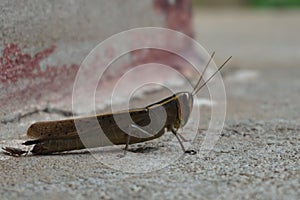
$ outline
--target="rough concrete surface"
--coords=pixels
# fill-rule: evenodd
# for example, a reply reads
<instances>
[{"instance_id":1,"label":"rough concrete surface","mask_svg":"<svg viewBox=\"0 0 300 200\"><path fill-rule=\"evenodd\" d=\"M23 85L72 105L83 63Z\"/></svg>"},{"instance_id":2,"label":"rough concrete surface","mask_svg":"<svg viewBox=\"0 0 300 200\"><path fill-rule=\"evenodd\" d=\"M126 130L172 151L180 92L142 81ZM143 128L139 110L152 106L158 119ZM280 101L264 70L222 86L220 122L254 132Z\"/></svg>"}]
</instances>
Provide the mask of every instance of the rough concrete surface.
<instances>
[{"instance_id":1,"label":"rough concrete surface","mask_svg":"<svg viewBox=\"0 0 300 200\"><path fill-rule=\"evenodd\" d=\"M250 11L232 11L212 12L204 11L196 15L195 25L199 29L197 37L209 48L221 53L216 62L223 57L231 55L235 56L228 69L223 72L227 95L227 114L224 129L218 141L213 150L201 156L184 155L160 170L147 173L126 173L112 169L99 162L87 151L70 153L62 155L18 157L11 157L1 154L0 187L1 199L39 199L43 198L54 199L137 199L141 198L154 199L300 199L300 175L299 161L300 139L300 103L300 81L299 54L300 50L299 39L294 32L300 32L299 26L295 27L294 22L300 19L300 14L293 12L278 12L267 11L260 13L254 13ZM1 125L1 145L23 141L24 137L19 132L34 121L57 118L58 114L36 113L23 118L18 122ZM143 160L155 153L160 148L176 152L175 148L166 148L163 138L140 145L141 153ZM201 110L204 115L199 131L193 143L193 148L199 150L205 135L207 116L204 114L210 110L206 107ZM252 24L256 23L264 29L250 29L237 28L245 26L245 22ZM272 34L276 27L285 27L279 29L285 33L280 36L281 41ZM251 54L244 48L246 44L252 47ZM272 62L273 57L275 61L281 58L286 62ZM231 36L233 29L236 37ZM223 20L231 23L219 23ZM255 59L255 65L250 64ZM98 153L105 153L100 149ZM284 19L290 22L285 24ZM189 131L188 126L184 131ZM149 152L146 147L151 147ZM258 50L263 49L263 53Z\"/></svg>"}]
</instances>

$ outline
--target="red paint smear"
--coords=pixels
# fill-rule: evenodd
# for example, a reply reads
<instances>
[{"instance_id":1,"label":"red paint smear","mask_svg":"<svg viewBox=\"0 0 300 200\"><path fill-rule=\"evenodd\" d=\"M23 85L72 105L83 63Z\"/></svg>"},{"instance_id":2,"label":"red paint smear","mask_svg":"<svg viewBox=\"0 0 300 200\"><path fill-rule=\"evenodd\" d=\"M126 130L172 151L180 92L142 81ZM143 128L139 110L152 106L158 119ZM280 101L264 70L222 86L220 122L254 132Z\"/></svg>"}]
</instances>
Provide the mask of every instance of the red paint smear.
<instances>
[{"instance_id":1,"label":"red paint smear","mask_svg":"<svg viewBox=\"0 0 300 200\"><path fill-rule=\"evenodd\" d=\"M192 23L192 7L191 0L172 0L174 1L166 0L153 0L154 7L157 12L162 13L165 17L165 19L166 27L184 33L192 38L194 35Z\"/></svg>"},{"instance_id":2,"label":"red paint smear","mask_svg":"<svg viewBox=\"0 0 300 200\"><path fill-rule=\"evenodd\" d=\"M29 79L33 80L38 78L45 77L51 81L53 81L58 78L55 76L60 76L60 73L65 70L65 66L61 67L47 66L46 70L42 70L40 63L45 59L49 57L54 51L56 47L54 45L37 53L33 56L22 52L20 48L19 48L17 44L5 44L2 57L0 57L0 71L2 72L0 75L0 82L4 84L12 84L22 79ZM72 70L66 70L69 71L74 71Z\"/></svg>"},{"instance_id":3,"label":"red paint smear","mask_svg":"<svg viewBox=\"0 0 300 200\"><path fill-rule=\"evenodd\" d=\"M153 0L154 9L165 16L165 24L167 28L184 33L190 37L194 37L194 32L192 27L192 7L191 0L176 0L172 1L168 0ZM140 65L153 62L163 64L171 67L186 75L192 72L193 66L184 59L174 53L162 50L154 49L149 49L143 50L136 50L130 53L136 58L126 67L129 68ZM183 55L186 57L193 58L193 60L200 64L202 63L202 58L200 58L196 51L193 50L193 46L191 45L187 39L183 45L183 46L178 47ZM142 40L144 38L138 38ZM170 43L173 41L169 41ZM171 38L168 39L172 40Z\"/></svg>"},{"instance_id":4,"label":"red paint smear","mask_svg":"<svg viewBox=\"0 0 300 200\"><path fill-rule=\"evenodd\" d=\"M166 0L153 0L154 9L159 13L164 15L165 19L165 26L170 29L181 32L185 34L190 37L194 36L192 21L192 5L191 0L172 0L174 1ZM130 53L137 59L132 61L131 65L135 66L147 63L153 62L163 64L171 67L186 75L192 72L193 66L184 59L174 53L156 49L149 49L145 50L137 50ZM185 57L194 58L193 60L198 62L201 65L202 61L197 52L193 50L193 46L186 39L186 43L179 47L181 52ZM172 38L169 38L171 43Z\"/></svg>"},{"instance_id":5,"label":"red paint smear","mask_svg":"<svg viewBox=\"0 0 300 200\"><path fill-rule=\"evenodd\" d=\"M170 29L184 33L190 37L194 36L192 21L192 7L191 0L174 0L173 2L169 0L153 0L154 9L165 16L165 26ZM173 53L164 50L154 49L143 49L129 52L135 58L128 63L124 63L122 70L118 71L118 75L114 74L114 78L122 76L124 71L137 66L148 63L158 63L172 67L180 72L185 75L189 75L194 67L188 61ZM186 57L194 58L193 60L201 64L202 60L193 49L192 45L188 43L190 41L186 40L186 43L179 47L182 54ZM143 35L137 35L135 39L138 41L140 40L142 41L148 38L143 38ZM104 76L112 79L108 73ZM107 52L111 52L110 49L107 49ZM172 40L171 38L168 39ZM147 74L144 75L147 76Z\"/></svg>"},{"instance_id":6,"label":"red paint smear","mask_svg":"<svg viewBox=\"0 0 300 200\"><path fill-rule=\"evenodd\" d=\"M148 63L159 63L173 68L186 75L186 71L189 71L193 69L193 66L188 61L176 54L168 51L156 49L146 49L147 53L144 53L145 50L141 49L143 50L136 50L130 53L134 55L135 55L136 60L132 61L131 65L136 66L137 66Z\"/></svg>"},{"instance_id":7,"label":"red paint smear","mask_svg":"<svg viewBox=\"0 0 300 200\"><path fill-rule=\"evenodd\" d=\"M41 99L47 99L48 102L68 94L72 92L72 84L79 66L74 64L70 66L62 65L64 66L46 66L44 70L42 69L41 62L48 58L54 52L56 47L54 45L32 55L23 52L17 44L5 44L2 55L0 58L0 82L5 88L6 93L2 94L0 97L0 104L7 110L18 110L22 109L24 106L36 103L39 104Z\"/></svg>"}]
</instances>

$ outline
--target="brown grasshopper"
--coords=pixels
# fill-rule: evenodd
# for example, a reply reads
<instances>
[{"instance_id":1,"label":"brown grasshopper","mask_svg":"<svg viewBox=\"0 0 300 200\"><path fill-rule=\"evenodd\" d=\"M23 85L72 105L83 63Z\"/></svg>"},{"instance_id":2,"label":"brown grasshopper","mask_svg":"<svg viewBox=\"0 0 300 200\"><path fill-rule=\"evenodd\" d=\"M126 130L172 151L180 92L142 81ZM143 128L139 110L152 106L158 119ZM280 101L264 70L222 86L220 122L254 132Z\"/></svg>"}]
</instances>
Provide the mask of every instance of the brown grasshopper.
<instances>
[{"instance_id":1,"label":"brown grasshopper","mask_svg":"<svg viewBox=\"0 0 300 200\"><path fill-rule=\"evenodd\" d=\"M88 147L100 147L114 144L117 145L125 145L125 150L128 150L129 144L139 143L155 139L160 137L166 132L172 132L177 138L184 153L192 154L196 154L196 151L192 150L186 150L181 141L185 139L178 133L178 129L184 127L186 124L193 108L193 97L213 78L216 73L220 71L231 58L230 56L202 85L200 85L203 75L214 56L213 52L202 74L192 92L183 92L177 93L162 100L142 108L132 109L115 113L100 114L95 116L69 119L57 121L36 122L29 127L26 135L35 140L29 140L24 142L23 145L34 145L34 146L30 153L37 154L49 154L66 151L77 150L86 148L82 141L75 124L75 120L80 123L88 124L91 119L96 117L105 135L109 142L102 142L96 139L97 127L93 126L85 126L88 127L84 131L84 135L90 142ZM166 112L166 119L162 128L154 134L148 133L149 137L136 137L129 134L123 129L129 127L137 132L147 132L142 128L151 122L150 116L150 112L154 112L162 107ZM23 150L9 147L3 148L3 149L7 154L20 156L29 152ZM127 116L128 112L134 123L134 125L122 124L116 124L114 116L120 119Z\"/></svg>"}]
</instances>

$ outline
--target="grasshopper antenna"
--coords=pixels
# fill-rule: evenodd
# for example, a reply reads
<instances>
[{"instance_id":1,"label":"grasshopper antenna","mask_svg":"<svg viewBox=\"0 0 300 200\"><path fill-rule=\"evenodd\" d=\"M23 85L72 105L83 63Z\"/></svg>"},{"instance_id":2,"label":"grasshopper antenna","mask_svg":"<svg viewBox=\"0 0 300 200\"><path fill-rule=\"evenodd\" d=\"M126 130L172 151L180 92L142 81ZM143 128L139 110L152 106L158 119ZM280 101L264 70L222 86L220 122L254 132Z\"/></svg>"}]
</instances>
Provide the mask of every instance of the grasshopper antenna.
<instances>
[{"instance_id":1,"label":"grasshopper antenna","mask_svg":"<svg viewBox=\"0 0 300 200\"><path fill-rule=\"evenodd\" d=\"M194 95L198 92L195 92L200 83L202 79L204 74L205 74L205 72L209 65L215 54L215 53L214 51L211 55L211 56L202 73L200 78L199 79L192 92L192 95Z\"/></svg>"},{"instance_id":2,"label":"grasshopper antenna","mask_svg":"<svg viewBox=\"0 0 300 200\"><path fill-rule=\"evenodd\" d=\"M213 75L208 78L207 81L204 82L197 90L192 93L192 95L195 95L196 94L209 82L216 74L217 73L227 64L232 57L231 55L217 70L217 71L214 72Z\"/></svg>"}]
</instances>

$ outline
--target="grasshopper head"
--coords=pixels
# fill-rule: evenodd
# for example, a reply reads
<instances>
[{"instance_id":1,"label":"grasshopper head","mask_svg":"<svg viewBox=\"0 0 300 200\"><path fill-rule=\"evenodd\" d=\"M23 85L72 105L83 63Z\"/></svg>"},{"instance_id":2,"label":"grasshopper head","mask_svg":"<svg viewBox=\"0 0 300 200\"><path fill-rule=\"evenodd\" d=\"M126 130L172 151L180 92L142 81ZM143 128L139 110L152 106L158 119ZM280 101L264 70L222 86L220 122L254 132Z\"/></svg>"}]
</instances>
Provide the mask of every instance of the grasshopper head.
<instances>
[{"instance_id":1,"label":"grasshopper head","mask_svg":"<svg viewBox=\"0 0 300 200\"><path fill-rule=\"evenodd\" d=\"M191 93L187 92L181 92L176 94L178 105L178 116L180 123L180 127L183 127L187 122L189 118L193 108L193 96Z\"/></svg>"}]
</instances>

